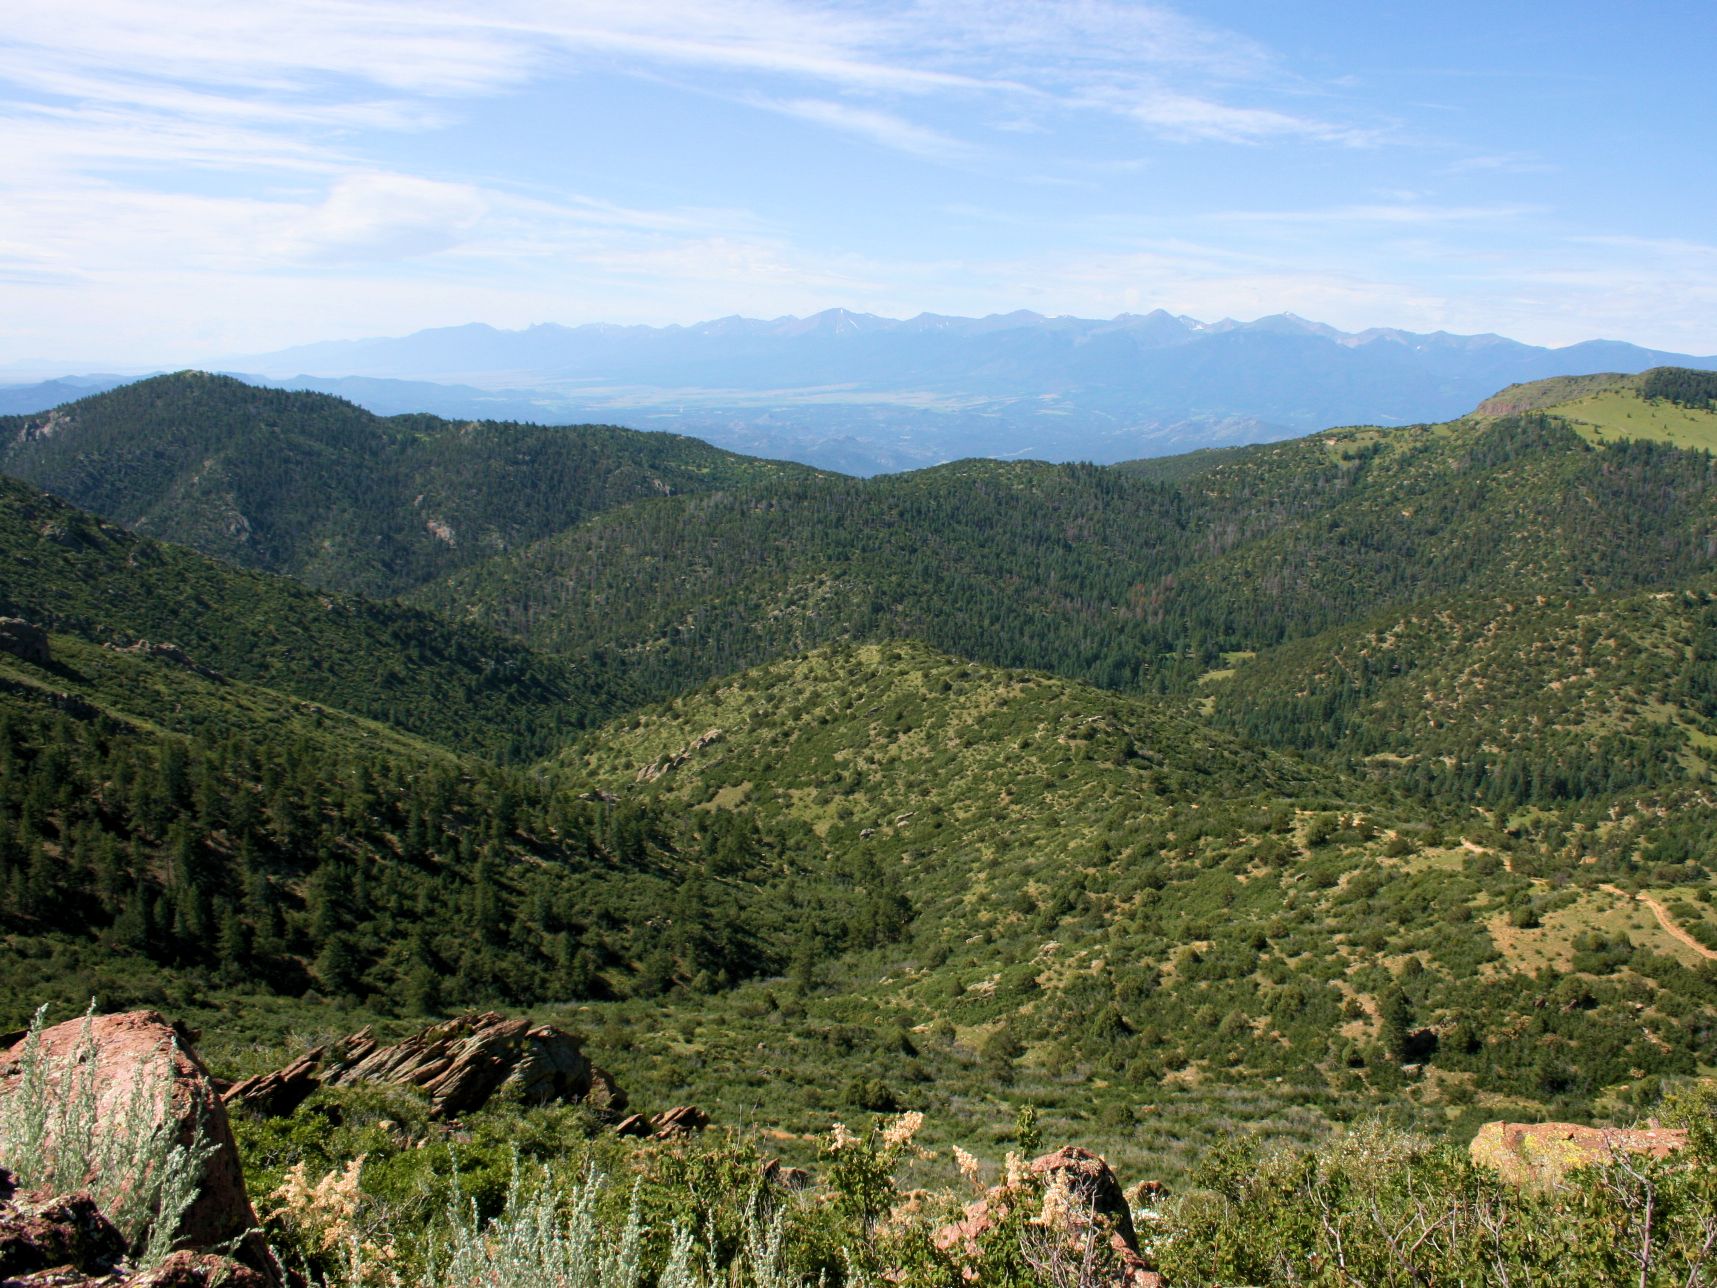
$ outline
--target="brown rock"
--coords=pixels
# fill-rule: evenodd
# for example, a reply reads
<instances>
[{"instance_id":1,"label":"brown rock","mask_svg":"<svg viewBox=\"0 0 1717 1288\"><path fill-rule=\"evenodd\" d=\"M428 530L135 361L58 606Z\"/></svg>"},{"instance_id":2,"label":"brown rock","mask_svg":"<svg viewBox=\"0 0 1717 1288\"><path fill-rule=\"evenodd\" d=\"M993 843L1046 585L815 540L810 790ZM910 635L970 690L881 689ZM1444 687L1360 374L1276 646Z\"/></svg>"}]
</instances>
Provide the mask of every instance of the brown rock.
<instances>
[{"instance_id":1,"label":"brown rock","mask_svg":"<svg viewBox=\"0 0 1717 1288\"><path fill-rule=\"evenodd\" d=\"M598 1085L596 1073L575 1037L552 1027L531 1027L528 1021L487 1013L447 1021L387 1048L355 1046L337 1066L323 1070L322 1081L329 1085L383 1083L421 1087L431 1096L431 1114L444 1118L480 1108L499 1093L531 1105L586 1099ZM602 1074L599 1095L606 1105L624 1106L624 1096L608 1076Z\"/></svg>"},{"instance_id":2,"label":"brown rock","mask_svg":"<svg viewBox=\"0 0 1717 1288\"><path fill-rule=\"evenodd\" d=\"M1136 1250L1136 1237L1130 1210L1119 1182L1102 1157L1082 1147L1070 1146L1035 1159L1030 1165L1032 1173L1041 1178L1046 1187L1059 1179L1065 1182L1080 1206L1111 1225L1128 1247Z\"/></svg>"},{"instance_id":3,"label":"brown rock","mask_svg":"<svg viewBox=\"0 0 1717 1288\"><path fill-rule=\"evenodd\" d=\"M223 1105L195 1054L178 1041L171 1026L155 1011L134 1012L94 1017L89 1026L95 1054L94 1079L98 1125L117 1113L139 1071L166 1070L171 1082L168 1110L175 1120L179 1142L189 1144L200 1129L203 1140L213 1148L205 1164L200 1192L182 1218L178 1242L185 1248L204 1248L245 1237L257 1224L245 1187L238 1156ZM78 1019L52 1027L41 1034L41 1050L45 1058L60 1062L74 1057L80 1046L85 1021ZM0 1055L0 1098L7 1094L19 1075L22 1042Z\"/></svg>"},{"instance_id":4,"label":"brown rock","mask_svg":"<svg viewBox=\"0 0 1717 1288\"><path fill-rule=\"evenodd\" d=\"M257 1116L270 1117L289 1115L321 1086L327 1074L363 1059L377 1049L371 1029L366 1028L333 1043L313 1048L282 1069L241 1080L223 1089L222 1097L228 1108L241 1107Z\"/></svg>"},{"instance_id":5,"label":"brown rock","mask_svg":"<svg viewBox=\"0 0 1717 1288\"><path fill-rule=\"evenodd\" d=\"M1657 1128L1645 1129L1598 1128L1564 1123L1519 1124L1500 1121L1483 1124L1469 1148L1474 1163L1491 1168L1505 1180L1515 1184L1556 1185L1575 1168L1609 1163L1625 1155L1668 1158L1686 1147L1688 1134L1685 1130Z\"/></svg>"},{"instance_id":6,"label":"brown rock","mask_svg":"<svg viewBox=\"0 0 1717 1288\"><path fill-rule=\"evenodd\" d=\"M229 1107L240 1107L264 1117L288 1116L320 1087L320 1068L326 1047L316 1047L280 1070L247 1078L232 1084L222 1092L223 1102Z\"/></svg>"},{"instance_id":7,"label":"brown rock","mask_svg":"<svg viewBox=\"0 0 1717 1288\"><path fill-rule=\"evenodd\" d=\"M592 1064L590 1071L590 1086L584 1097L584 1103L601 1115L608 1116L618 1114L626 1109L630 1100L610 1073Z\"/></svg>"},{"instance_id":8,"label":"brown rock","mask_svg":"<svg viewBox=\"0 0 1717 1288\"><path fill-rule=\"evenodd\" d=\"M615 1126L616 1135L630 1137L646 1137L650 1134L651 1126L649 1122L643 1115L634 1113L624 1118Z\"/></svg>"},{"instance_id":9,"label":"brown rock","mask_svg":"<svg viewBox=\"0 0 1717 1288\"><path fill-rule=\"evenodd\" d=\"M1031 1171L1042 1179L1047 1187L1058 1180L1065 1184L1082 1213L1076 1220L1080 1228L1068 1232L1080 1239L1087 1233L1084 1223L1095 1219L1109 1234L1108 1240L1114 1259L1115 1275L1108 1281L1126 1288L1160 1288L1162 1280L1139 1253L1130 1208L1120 1184L1103 1158L1081 1147L1067 1147L1032 1161Z\"/></svg>"},{"instance_id":10,"label":"brown rock","mask_svg":"<svg viewBox=\"0 0 1717 1288\"><path fill-rule=\"evenodd\" d=\"M0 617L0 652L8 653L34 665L47 666L52 660L48 634L44 629L23 619L14 617Z\"/></svg>"},{"instance_id":11,"label":"brown rock","mask_svg":"<svg viewBox=\"0 0 1717 1288\"><path fill-rule=\"evenodd\" d=\"M809 1188L812 1179L809 1172L801 1168L786 1166L778 1159L771 1158L765 1161L760 1170L761 1177L764 1182L791 1191L802 1191Z\"/></svg>"},{"instance_id":12,"label":"brown rock","mask_svg":"<svg viewBox=\"0 0 1717 1288\"><path fill-rule=\"evenodd\" d=\"M651 1117L650 1123L654 1139L666 1139L703 1130L709 1123L709 1115L693 1106L678 1106Z\"/></svg>"},{"instance_id":13,"label":"brown rock","mask_svg":"<svg viewBox=\"0 0 1717 1288\"><path fill-rule=\"evenodd\" d=\"M0 1280L45 1269L65 1267L84 1273L102 1274L111 1271L126 1252L124 1239L86 1194L45 1198L11 1198L11 1177L0 1170L0 1266Z\"/></svg>"}]
</instances>

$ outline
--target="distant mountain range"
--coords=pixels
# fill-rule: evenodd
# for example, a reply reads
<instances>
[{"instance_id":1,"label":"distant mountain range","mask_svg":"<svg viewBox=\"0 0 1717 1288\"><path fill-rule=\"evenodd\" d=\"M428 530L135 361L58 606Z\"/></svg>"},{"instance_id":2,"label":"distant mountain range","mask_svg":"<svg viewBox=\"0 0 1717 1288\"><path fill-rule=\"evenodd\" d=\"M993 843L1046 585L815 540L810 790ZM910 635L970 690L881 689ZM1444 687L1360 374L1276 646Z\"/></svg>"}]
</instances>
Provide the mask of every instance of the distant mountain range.
<instances>
[{"instance_id":1,"label":"distant mountain range","mask_svg":"<svg viewBox=\"0 0 1717 1288\"><path fill-rule=\"evenodd\" d=\"M727 448L866 475L974 456L1110 462L1212 446L1274 440L1333 425L1422 421L1457 416L1503 385L1563 375L1637 371L1665 365L1717 368L1717 360L1599 340L1551 350L1490 334L1467 336L1380 329L1349 333L1290 314L1212 324L1159 311L1104 320L1044 316L1024 311L975 319L927 314L903 321L833 309L805 318L726 318L691 326L541 325L510 332L480 324L427 330L403 337L321 343L231 359L228 368L260 383L339 394L373 410L558 423L607 422L692 434ZM0 411L40 411L18 404L27 391L0 389Z\"/></svg>"}]
</instances>

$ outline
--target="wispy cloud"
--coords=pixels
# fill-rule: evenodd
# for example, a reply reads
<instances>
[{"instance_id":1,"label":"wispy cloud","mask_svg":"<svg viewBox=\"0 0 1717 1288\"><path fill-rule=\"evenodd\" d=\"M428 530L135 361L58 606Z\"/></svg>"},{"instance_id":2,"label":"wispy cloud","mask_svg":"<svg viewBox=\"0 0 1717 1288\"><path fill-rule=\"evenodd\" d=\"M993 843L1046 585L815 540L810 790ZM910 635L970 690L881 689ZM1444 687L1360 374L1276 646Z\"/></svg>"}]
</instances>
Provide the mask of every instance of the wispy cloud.
<instances>
[{"instance_id":1,"label":"wispy cloud","mask_svg":"<svg viewBox=\"0 0 1717 1288\"><path fill-rule=\"evenodd\" d=\"M1379 90L1369 68L1290 58L1183 5L1117 0L459 0L12 0L0 39L0 279L30 303L0 321L0 339L55 326L76 337L97 317L140 343L172 332L206 346L233 343L219 309L282 329L244 347L308 337L289 328L390 329L392 320L692 319L703 313L808 311L836 301L881 311L1108 311L1159 304L1194 315L1296 311L1350 327L1379 323L1489 330L1549 317L1586 335L1646 318L1662 341L1709 332L1717 269L1709 246L1581 238L1554 198L1507 181L1532 166L1568 165L1567 153L1534 157L1507 131L1430 140L1390 116L1414 100ZM826 133L822 154L893 187L874 229L818 211L810 184L737 181L726 188L705 155L618 157L573 144L606 128L581 87L600 84L651 104L707 103L715 126L782 139L781 116ZM471 139L493 121L528 122L540 102L554 123L488 151ZM1254 209L1240 175L1281 162ZM923 180L922 228L906 215Z\"/></svg>"},{"instance_id":2,"label":"wispy cloud","mask_svg":"<svg viewBox=\"0 0 1717 1288\"><path fill-rule=\"evenodd\" d=\"M1365 145L1379 142L1382 131L1348 126L1268 108L1237 106L1186 93L1159 88L1143 87L1128 95L1109 93L1100 100L1114 111L1168 138L1250 144L1293 139L1348 145Z\"/></svg>"},{"instance_id":3,"label":"wispy cloud","mask_svg":"<svg viewBox=\"0 0 1717 1288\"><path fill-rule=\"evenodd\" d=\"M823 99L780 100L753 98L748 100L752 105L866 139L881 146L919 157L943 160L970 158L979 151L972 145L889 112L842 102Z\"/></svg>"},{"instance_id":4,"label":"wispy cloud","mask_svg":"<svg viewBox=\"0 0 1717 1288\"><path fill-rule=\"evenodd\" d=\"M1439 225L1494 221L1507 221L1542 212L1543 208L1519 203L1484 205L1448 205L1414 201L1408 202L1373 203L1290 210L1241 210L1210 213L1208 219L1236 224L1329 226L1362 224L1402 226Z\"/></svg>"}]
</instances>

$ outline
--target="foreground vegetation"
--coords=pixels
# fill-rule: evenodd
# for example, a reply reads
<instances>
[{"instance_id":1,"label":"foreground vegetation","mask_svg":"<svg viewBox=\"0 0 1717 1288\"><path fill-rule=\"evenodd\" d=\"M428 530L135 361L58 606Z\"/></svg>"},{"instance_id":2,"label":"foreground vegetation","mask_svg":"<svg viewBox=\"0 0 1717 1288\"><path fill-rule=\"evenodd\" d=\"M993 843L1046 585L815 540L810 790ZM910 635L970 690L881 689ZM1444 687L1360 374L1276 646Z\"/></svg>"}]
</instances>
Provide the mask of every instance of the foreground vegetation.
<instances>
[{"instance_id":1,"label":"foreground vegetation","mask_svg":"<svg viewBox=\"0 0 1717 1288\"><path fill-rule=\"evenodd\" d=\"M1312 1149L1268 1148L1244 1134L1202 1151L1183 1184L1102 1190L1046 1154L1037 1116L1023 1109L996 1149L927 1148L919 1112L835 1124L819 1138L811 1172L789 1172L760 1151L758 1139L730 1132L643 1142L618 1138L581 1105L536 1110L497 1104L451 1124L434 1120L421 1093L402 1087L323 1088L286 1119L237 1119L239 1148L273 1256L313 1284L354 1288L366 1285L756 1285L1079 1285L1120 1281L1124 1263L1157 1268L1171 1284L1378 1284L1556 1282L1699 1285L1717 1269L1717 1083L1685 1083L1653 1108L1653 1123L1688 1131L1688 1147L1667 1159L1615 1153L1545 1186L1509 1183L1460 1149L1367 1120ZM0 1103L0 1165L21 1171L24 1184L75 1185L97 1175L142 1267L164 1256L208 1148L176 1144L164 1120L150 1129L151 1107L165 1089L142 1071L119 1118L97 1122L85 1051L59 1064L40 1057L33 1025L13 1092Z\"/></svg>"},{"instance_id":2,"label":"foreground vegetation","mask_svg":"<svg viewBox=\"0 0 1717 1288\"><path fill-rule=\"evenodd\" d=\"M566 1137L567 1122L482 1121L453 1149L400 1149L396 1142L428 1129L395 1100L360 1107L348 1099L336 1141L312 1148L292 1142L325 1135L330 1102L305 1107L300 1121L245 1132L248 1155L283 1176L272 1218L282 1246L339 1282L525 1283L563 1272L567 1283L639 1282L777 1284L854 1283L1070 1285L1098 1281L1110 1252L1068 1200L1022 1164L1038 1143L981 1158L954 1147L932 1154L918 1146L914 1115L834 1130L821 1141L815 1186L801 1194L766 1181L757 1147L731 1138L644 1145ZM1173 1284L1634 1283L1681 1286L1708 1282L1717 1263L1717 1170L1710 1091L1680 1095L1659 1110L1667 1121L1696 1124L1699 1152L1673 1161L1623 1159L1579 1173L1559 1191L1515 1187L1467 1159L1464 1149L1367 1122L1314 1150L1261 1150L1245 1137L1205 1153L1183 1187L1163 1195L1135 1187L1132 1217L1144 1256ZM977 1199L987 1199L994 1218L968 1238L938 1237Z\"/></svg>"}]
</instances>

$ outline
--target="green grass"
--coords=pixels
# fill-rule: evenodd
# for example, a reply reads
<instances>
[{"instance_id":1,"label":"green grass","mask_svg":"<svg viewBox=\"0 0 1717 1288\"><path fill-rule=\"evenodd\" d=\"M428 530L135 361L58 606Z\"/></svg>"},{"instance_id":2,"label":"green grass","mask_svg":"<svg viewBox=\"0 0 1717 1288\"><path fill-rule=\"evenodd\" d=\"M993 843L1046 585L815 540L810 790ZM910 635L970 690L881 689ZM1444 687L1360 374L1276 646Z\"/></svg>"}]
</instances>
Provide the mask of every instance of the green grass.
<instances>
[{"instance_id":1,"label":"green grass","mask_svg":"<svg viewBox=\"0 0 1717 1288\"><path fill-rule=\"evenodd\" d=\"M1549 411L1570 421L1586 440L1599 443L1628 439L1662 442L1686 450L1717 451L1717 412L1683 406L1664 400L1644 400L1631 390L1609 389L1549 407Z\"/></svg>"}]
</instances>

